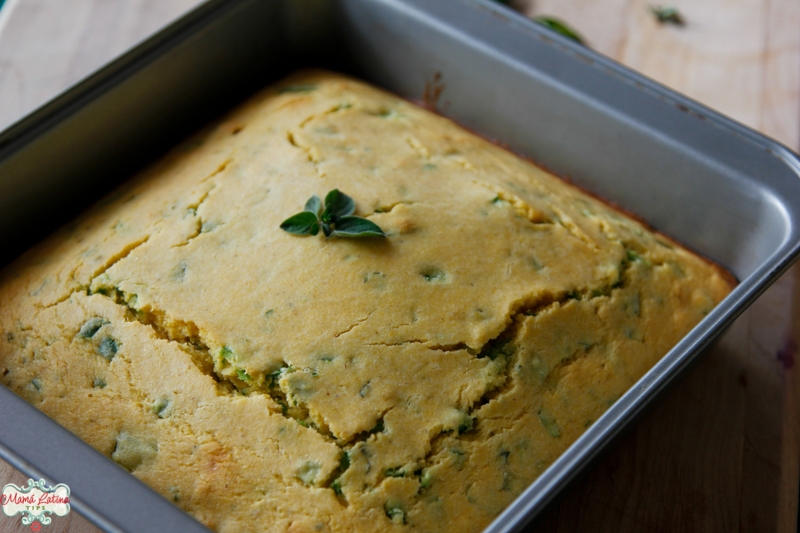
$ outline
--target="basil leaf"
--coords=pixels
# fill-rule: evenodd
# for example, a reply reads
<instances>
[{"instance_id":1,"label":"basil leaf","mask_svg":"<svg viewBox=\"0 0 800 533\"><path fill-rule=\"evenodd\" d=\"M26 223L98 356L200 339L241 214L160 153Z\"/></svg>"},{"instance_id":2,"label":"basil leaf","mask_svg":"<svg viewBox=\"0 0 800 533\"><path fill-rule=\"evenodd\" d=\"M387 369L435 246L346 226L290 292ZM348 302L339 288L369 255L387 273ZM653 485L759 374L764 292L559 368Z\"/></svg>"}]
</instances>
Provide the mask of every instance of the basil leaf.
<instances>
[{"instance_id":1,"label":"basil leaf","mask_svg":"<svg viewBox=\"0 0 800 533\"><path fill-rule=\"evenodd\" d=\"M344 237L364 237L375 236L386 237L383 231L378 225L367 219L355 216L344 216L337 221L335 225L334 235Z\"/></svg>"},{"instance_id":2,"label":"basil leaf","mask_svg":"<svg viewBox=\"0 0 800 533\"><path fill-rule=\"evenodd\" d=\"M552 30L580 44L584 44L583 38L578 33L563 22L555 18L544 16L541 16L533 18L534 21L546 26Z\"/></svg>"},{"instance_id":3,"label":"basil leaf","mask_svg":"<svg viewBox=\"0 0 800 533\"><path fill-rule=\"evenodd\" d=\"M347 195L341 192L337 189L333 189L326 195L325 202L325 213L329 213L329 218L331 222L336 222L336 219L350 215L355 211L355 203L353 199Z\"/></svg>"},{"instance_id":4,"label":"basil leaf","mask_svg":"<svg viewBox=\"0 0 800 533\"><path fill-rule=\"evenodd\" d=\"M319 228L316 214L306 211L305 211L290 217L281 223L280 228L290 233L298 235L317 235Z\"/></svg>"},{"instance_id":5,"label":"basil leaf","mask_svg":"<svg viewBox=\"0 0 800 533\"><path fill-rule=\"evenodd\" d=\"M319 217L322 207L321 200L317 195L313 195L306 203L304 207L304 211L314 213L315 217Z\"/></svg>"},{"instance_id":6,"label":"basil leaf","mask_svg":"<svg viewBox=\"0 0 800 533\"><path fill-rule=\"evenodd\" d=\"M331 228L329 224L323 221L322 226L323 232L326 238L330 236L332 232Z\"/></svg>"}]
</instances>

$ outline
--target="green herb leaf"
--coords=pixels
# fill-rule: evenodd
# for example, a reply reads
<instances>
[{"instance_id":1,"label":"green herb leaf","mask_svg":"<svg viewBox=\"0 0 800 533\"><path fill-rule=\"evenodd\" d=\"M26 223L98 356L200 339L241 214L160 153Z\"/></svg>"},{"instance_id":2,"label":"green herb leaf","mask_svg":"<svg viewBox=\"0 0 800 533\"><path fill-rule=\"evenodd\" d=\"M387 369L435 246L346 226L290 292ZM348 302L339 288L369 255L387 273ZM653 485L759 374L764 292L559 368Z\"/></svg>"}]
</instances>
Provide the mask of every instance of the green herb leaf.
<instances>
[{"instance_id":1,"label":"green herb leaf","mask_svg":"<svg viewBox=\"0 0 800 533\"><path fill-rule=\"evenodd\" d=\"M355 210L355 203L352 198L336 189L332 189L326 196L325 201L325 209L322 215L322 221L336 223L339 218L351 215Z\"/></svg>"},{"instance_id":2,"label":"green herb leaf","mask_svg":"<svg viewBox=\"0 0 800 533\"><path fill-rule=\"evenodd\" d=\"M561 429L554 417L547 412L541 409L538 414L539 418L545 428L552 437L557 438L561 437Z\"/></svg>"},{"instance_id":3,"label":"green herb leaf","mask_svg":"<svg viewBox=\"0 0 800 533\"><path fill-rule=\"evenodd\" d=\"M420 479L420 488L423 489L429 488L433 481L433 476L429 470L425 469L421 474Z\"/></svg>"},{"instance_id":4,"label":"green herb leaf","mask_svg":"<svg viewBox=\"0 0 800 533\"><path fill-rule=\"evenodd\" d=\"M320 199L317 195L313 195L306 203L303 211L313 213L315 217L319 217L322 209L322 203Z\"/></svg>"},{"instance_id":5,"label":"green herb leaf","mask_svg":"<svg viewBox=\"0 0 800 533\"><path fill-rule=\"evenodd\" d=\"M98 349L101 356L110 361L114 358L118 350L118 344L113 338L109 337L104 337L100 342Z\"/></svg>"},{"instance_id":6,"label":"green herb leaf","mask_svg":"<svg viewBox=\"0 0 800 533\"><path fill-rule=\"evenodd\" d=\"M655 16L659 23L669 23L681 26L685 24L685 21L675 6L654 6L650 5L649 9L654 16Z\"/></svg>"},{"instance_id":7,"label":"green herb leaf","mask_svg":"<svg viewBox=\"0 0 800 533\"><path fill-rule=\"evenodd\" d=\"M400 525L406 524L406 514L401 504L396 502L387 502L384 506L386 516L395 524Z\"/></svg>"},{"instance_id":8,"label":"green herb leaf","mask_svg":"<svg viewBox=\"0 0 800 533\"><path fill-rule=\"evenodd\" d=\"M105 319L98 317L93 317L83 324L78 333L76 337L89 339L93 337L102 326L108 323Z\"/></svg>"},{"instance_id":9,"label":"green herb leaf","mask_svg":"<svg viewBox=\"0 0 800 533\"><path fill-rule=\"evenodd\" d=\"M340 457L340 462L339 469L343 472L347 470L351 464L349 454L347 451L343 451Z\"/></svg>"},{"instance_id":10,"label":"green herb leaf","mask_svg":"<svg viewBox=\"0 0 800 533\"><path fill-rule=\"evenodd\" d=\"M286 219L280 226L283 230L296 235L316 235L321 227L326 238L332 235L343 237L353 237L386 236L382 229L374 223L364 218L351 215L355 210L355 204L354 199L334 188L326 195L324 205L316 195L309 198L304 207L304 211Z\"/></svg>"},{"instance_id":11,"label":"green herb leaf","mask_svg":"<svg viewBox=\"0 0 800 533\"><path fill-rule=\"evenodd\" d=\"M282 222L280 228L290 233L298 235L316 235L319 230L319 226L316 214L308 211L304 211L292 216Z\"/></svg>"},{"instance_id":12,"label":"green herb leaf","mask_svg":"<svg viewBox=\"0 0 800 533\"><path fill-rule=\"evenodd\" d=\"M166 399L158 399L151 407L151 411L155 414L160 418L166 418L169 414L167 410L170 406L170 401Z\"/></svg>"},{"instance_id":13,"label":"green herb leaf","mask_svg":"<svg viewBox=\"0 0 800 533\"><path fill-rule=\"evenodd\" d=\"M233 351L230 347L226 346L222 346L220 350L220 356L223 360L228 361L232 360L234 356L234 352Z\"/></svg>"},{"instance_id":14,"label":"green herb leaf","mask_svg":"<svg viewBox=\"0 0 800 533\"><path fill-rule=\"evenodd\" d=\"M376 236L385 237L384 233L378 225L367 219L354 216L344 216L335 224L334 235L345 237L363 237Z\"/></svg>"},{"instance_id":15,"label":"green herb leaf","mask_svg":"<svg viewBox=\"0 0 800 533\"><path fill-rule=\"evenodd\" d=\"M553 17L543 16L533 17L533 20L570 39L578 43L583 45L584 41L581 35L562 21Z\"/></svg>"},{"instance_id":16,"label":"green herb leaf","mask_svg":"<svg viewBox=\"0 0 800 533\"><path fill-rule=\"evenodd\" d=\"M458 434L465 433L473 429L474 423L474 419L465 413L465 417L459 425L458 428Z\"/></svg>"},{"instance_id":17,"label":"green herb leaf","mask_svg":"<svg viewBox=\"0 0 800 533\"><path fill-rule=\"evenodd\" d=\"M385 477L405 477L405 469L401 466L397 467L389 468L385 470Z\"/></svg>"}]
</instances>

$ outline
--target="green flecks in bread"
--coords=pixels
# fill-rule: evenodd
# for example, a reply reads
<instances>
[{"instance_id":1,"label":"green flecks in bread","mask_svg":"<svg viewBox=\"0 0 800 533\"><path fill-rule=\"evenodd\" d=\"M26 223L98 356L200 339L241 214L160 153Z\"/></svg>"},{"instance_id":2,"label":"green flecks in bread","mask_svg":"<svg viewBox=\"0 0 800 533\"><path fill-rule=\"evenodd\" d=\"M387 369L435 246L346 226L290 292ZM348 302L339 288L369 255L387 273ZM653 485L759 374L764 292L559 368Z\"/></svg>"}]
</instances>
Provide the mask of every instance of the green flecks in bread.
<instances>
[{"instance_id":1,"label":"green flecks in bread","mask_svg":"<svg viewBox=\"0 0 800 533\"><path fill-rule=\"evenodd\" d=\"M259 94L220 123L200 133L8 268L0 280L0 381L214 529L237 532L257 524L266 531L480 531L730 290L717 269L532 165L411 104L350 79L324 72L301 73ZM307 198L338 188L356 199L356 214L380 225L389 238L366 241L295 237L278 228Z\"/></svg>"},{"instance_id":2,"label":"green flecks in bread","mask_svg":"<svg viewBox=\"0 0 800 533\"><path fill-rule=\"evenodd\" d=\"M111 454L111 458L129 471L135 471L143 462L154 459L157 453L157 444L151 439L133 434L123 429L117 437L115 449Z\"/></svg>"}]
</instances>

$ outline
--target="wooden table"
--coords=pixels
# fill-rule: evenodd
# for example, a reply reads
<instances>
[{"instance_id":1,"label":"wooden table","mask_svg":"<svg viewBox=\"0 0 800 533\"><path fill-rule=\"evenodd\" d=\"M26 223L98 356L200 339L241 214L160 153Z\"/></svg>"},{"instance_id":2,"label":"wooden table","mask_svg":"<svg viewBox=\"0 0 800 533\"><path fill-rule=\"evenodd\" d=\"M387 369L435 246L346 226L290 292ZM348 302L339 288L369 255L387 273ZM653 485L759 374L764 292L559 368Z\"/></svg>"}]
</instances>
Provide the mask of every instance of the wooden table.
<instances>
[{"instance_id":1,"label":"wooden table","mask_svg":"<svg viewBox=\"0 0 800 533\"><path fill-rule=\"evenodd\" d=\"M530 528L529 532L788 532L797 530L800 469L800 390L797 345L800 328L800 275L794 267L750 308L672 391L608 452L566 495ZM522 7L530 14L557 15L582 33L590 46L798 150L800 146L800 0L685 0L675 2L688 23L683 27L657 24L642 0L537 0ZM10 0L0 12L12 10L0 35L0 129L32 109L195 4L199 0ZM94 532L98 531L74 512L67 519L55 520L49 531ZM0 487L8 482L24 483L25 477L0 461ZM25 531L17 521L0 516L0 532Z\"/></svg>"}]
</instances>

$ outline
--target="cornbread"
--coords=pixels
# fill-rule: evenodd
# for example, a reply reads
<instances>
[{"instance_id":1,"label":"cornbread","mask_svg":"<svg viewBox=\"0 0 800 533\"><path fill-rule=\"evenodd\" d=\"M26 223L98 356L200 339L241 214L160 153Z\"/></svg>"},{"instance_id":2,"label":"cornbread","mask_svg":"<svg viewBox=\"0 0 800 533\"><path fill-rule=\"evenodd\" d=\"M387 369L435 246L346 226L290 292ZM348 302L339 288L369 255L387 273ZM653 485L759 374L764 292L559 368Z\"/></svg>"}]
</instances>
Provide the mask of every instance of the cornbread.
<instances>
[{"instance_id":1,"label":"cornbread","mask_svg":"<svg viewBox=\"0 0 800 533\"><path fill-rule=\"evenodd\" d=\"M485 527L619 397L728 293L731 285L719 269L537 167L421 108L350 78L324 72L302 72L261 92L219 123L197 135L10 266L0 277L0 381L212 529L224 532L376 532L380 531L477 532ZM310 198L336 188L356 199L356 214L377 223L388 236L359 239L290 235L278 227Z\"/></svg>"}]
</instances>

